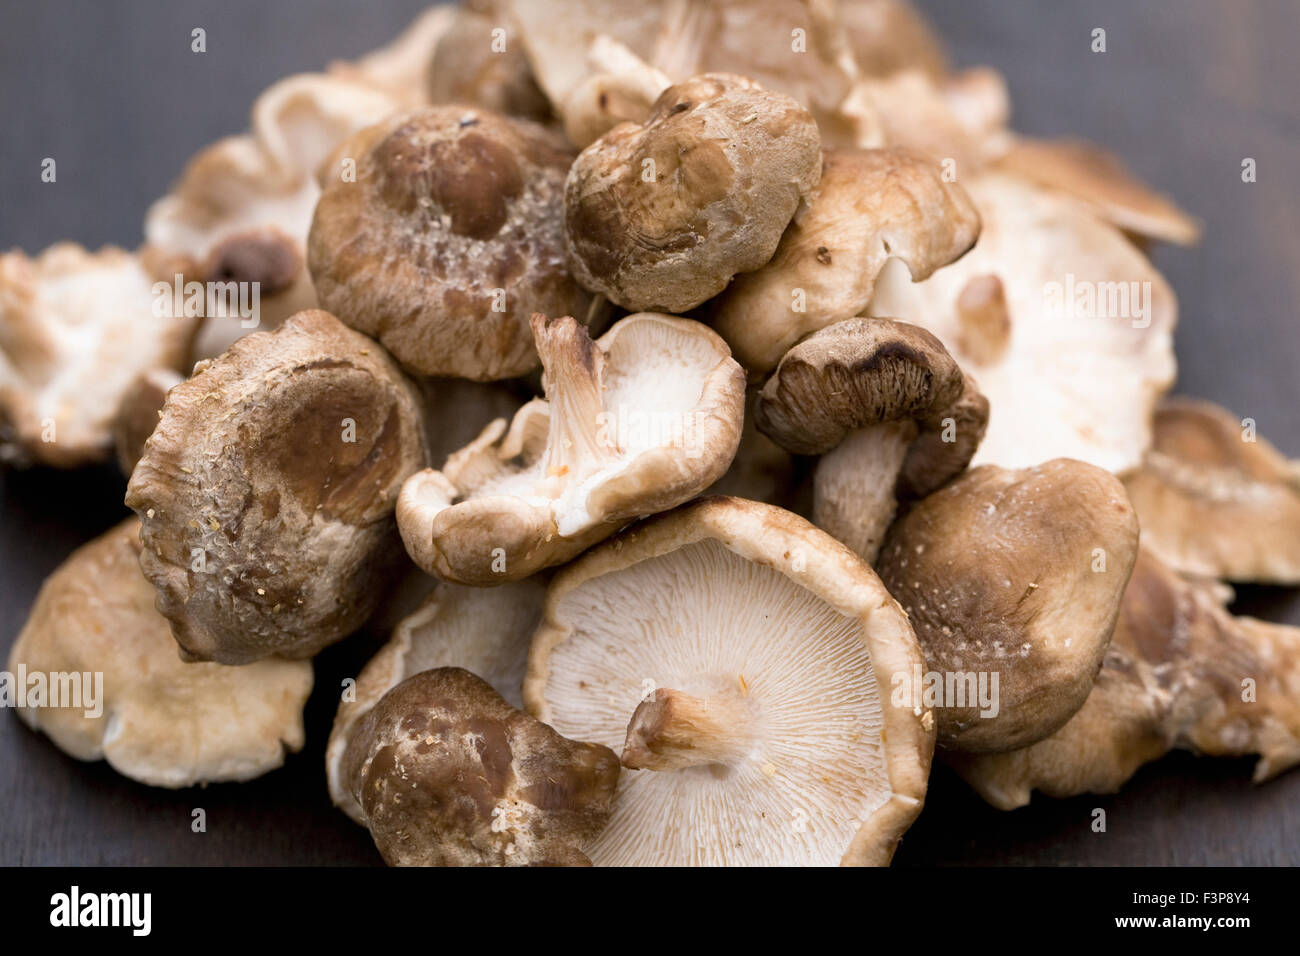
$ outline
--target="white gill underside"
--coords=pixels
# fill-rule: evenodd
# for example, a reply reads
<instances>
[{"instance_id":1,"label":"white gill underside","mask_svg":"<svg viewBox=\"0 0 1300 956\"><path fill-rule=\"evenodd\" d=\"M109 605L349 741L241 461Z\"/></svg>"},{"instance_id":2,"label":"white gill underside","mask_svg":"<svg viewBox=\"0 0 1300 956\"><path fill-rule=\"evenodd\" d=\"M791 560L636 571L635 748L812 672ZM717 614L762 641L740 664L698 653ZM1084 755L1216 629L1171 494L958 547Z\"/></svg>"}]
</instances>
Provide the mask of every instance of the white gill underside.
<instances>
[{"instance_id":1,"label":"white gill underside","mask_svg":"<svg viewBox=\"0 0 1300 956\"><path fill-rule=\"evenodd\" d=\"M882 716L880 694L858 621L846 617L777 571L748 562L711 540L639 564L635 571L596 578L566 596L557 609L559 619L574 628L571 637L552 651L546 692L554 728L570 738L600 742L622 753L627 723L646 690L661 686L700 696L745 688L755 707L757 731L753 748L731 768L699 767L673 772L623 770L612 823L587 851L595 865L836 865L863 821L889 798L881 736Z\"/></svg>"}]
</instances>

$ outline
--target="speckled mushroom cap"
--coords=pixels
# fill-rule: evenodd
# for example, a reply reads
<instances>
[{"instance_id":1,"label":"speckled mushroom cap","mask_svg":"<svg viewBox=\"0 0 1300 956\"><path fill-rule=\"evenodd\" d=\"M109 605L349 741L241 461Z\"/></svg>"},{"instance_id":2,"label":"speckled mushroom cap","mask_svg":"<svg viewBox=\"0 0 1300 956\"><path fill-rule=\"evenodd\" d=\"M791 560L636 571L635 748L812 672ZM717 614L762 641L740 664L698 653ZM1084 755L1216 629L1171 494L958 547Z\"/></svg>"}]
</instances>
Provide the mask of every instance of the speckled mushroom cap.
<instances>
[{"instance_id":1,"label":"speckled mushroom cap","mask_svg":"<svg viewBox=\"0 0 1300 956\"><path fill-rule=\"evenodd\" d=\"M481 679L461 668L439 668L414 675L387 692L361 721L343 756L343 773L381 854L391 866L459 866L590 865L583 849L607 822L619 772L618 756L603 746L570 740L513 707Z\"/></svg>"},{"instance_id":2,"label":"speckled mushroom cap","mask_svg":"<svg viewBox=\"0 0 1300 956\"><path fill-rule=\"evenodd\" d=\"M343 699L337 711L326 750L326 775L332 801L358 823L365 824L364 814L343 774L343 757L358 723L387 691L416 674L439 667L462 667L484 680L513 707L522 707L522 685L530 639L540 619L545 586L539 579L532 578L494 588L472 588L440 582L417 609L399 622L390 639L365 666L357 678L352 699Z\"/></svg>"},{"instance_id":3,"label":"speckled mushroom cap","mask_svg":"<svg viewBox=\"0 0 1300 956\"><path fill-rule=\"evenodd\" d=\"M967 752L995 752L1015 749L1046 737L1063 725L1083 704L1100 669L1137 551L1138 521L1117 479L1098 468L1070 460L1054 460L1032 469L1010 471L990 466L975 468L915 505L891 527L876 566L882 580L906 611L927 657L927 672L943 677L972 673L998 682L994 708L948 700L937 711L940 746Z\"/></svg>"},{"instance_id":4,"label":"speckled mushroom cap","mask_svg":"<svg viewBox=\"0 0 1300 956\"><path fill-rule=\"evenodd\" d=\"M103 675L98 691L84 685L79 707L23 706L16 712L30 726L47 734L61 750L80 760L106 759L117 772L148 785L177 788L212 782L248 780L281 766L286 752L297 752L304 743L302 710L314 682L311 663L270 659L240 668L180 661L166 621L154 608L154 591L139 571L139 522L133 517L74 552L46 581L9 655L9 673ZM98 694L99 715L87 716L88 693Z\"/></svg>"},{"instance_id":5,"label":"speckled mushroom cap","mask_svg":"<svg viewBox=\"0 0 1300 956\"><path fill-rule=\"evenodd\" d=\"M428 468L405 482L397 507L398 523L410 558L429 573L463 584L486 586L524 578L540 569L567 561L634 518L673 507L701 492L724 473L737 451L744 413L744 375L717 334L697 322L652 312L624 317L594 343L574 319L534 316L533 327L545 370L546 398L524 404L509 425L501 418L436 471Z\"/></svg>"},{"instance_id":6,"label":"speckled mushroom cap","mask_svg":"<svg viewBox=\"0 0 1300 956\"><path fill-rule=\"evenodd\" d=\"M0 254L0 460L20 464L39 464L68 468L107 460L113 453L113 419L136 374L156 368L179 368L184 362L196 329L196 319L157 310L152 281L136 255L111 246L92 253L73 243L58 243L33 259L18 251Z\"/></svg>"},{"instance_id":7,"label":"speckled mushroom cap","mask_svg":"<svg viewBox=\"0 0 1300 956\"><path fill-rule=\"evenodd\" d=\"M570 170L564 193L569 263L579 282L627 309L685 313L720 292L736 274L757 269L770 259L795 210L819 179L821 168L820 138L814 118L792 98L763 89L747 78L724 74L706 74L665 89L643 124L626 123L615 127L582 152Z\"/></svg>"},{"instance_id":8,"label":"speckled mushroom cap","mask_svg":"<svg viewBox=\"0 0 1300 956\"><path fill-rule=\"evenodd\" d=\"M523 695L528 710L563 733L623 750L625 770L610 825L586 850L596 865L884 865L922 806L933 743L933 718L906 690L899 696L896 677L921 666L922 654L906 618L867 565L834 540L788 511L735 498L705 498L644 522L588 552L555 576L530 654Z\"/></svg>"},{"instance_id":9,"label":"speckled mushroom cap","mask_svg":"<svg viewBox=\"0 0 1300 956\"><path fill-rule=\"evenodd\" d=\"M892 262L879 275L869 314L899 318L935 333L989 399L994 414L973 463L1025 468L1055 457L1075 458L1120 474L1137 466L1151 439L1151 414L1175 376L1172 334L1178 316L1174 292L1148 260L1120 231L1072 200L999 173L963 179L984 223L977 244L964 258L915 283L902 267Z\"/></svg>"},{"instance_id":10,"label":"speckled mushroom cap","mask_svg":"<svg viewBox=\"0 0 1300 956\"><path fill-rule=\"evenodd\" d=\"M1028 804L1034 789L1056 798L1117 791L1140 767L1177 748L1208 755L1236 757L1258 754L1253 779L1263 782L1300 762L1300 629L1231 615L1214 589L1181 578L1144 548L1139 555L1104 663L1086 703L1070 721L1049 738L1014 752L986 755L953 755L953 765L987 802L1007 811Z\"/></svg>"},{"instance_id":11,"label":"speckled mushroom cap","mask_svg":"<svg viewBox=\"0 0 1300 956\"><path fill-rule=\"evenodd\" d=\"M1136 235L1186 245L1195 243L1200 237L1200 224L1170 200L1135 178L1115 156L1092 144L1077 140L1043 140L1017 136L996 163L996 168L1073 197L1119 228Z\"/></svg>"},{"instance_id":12,"label":"speckled mushroom cap","mask_svg":"<svg viewBox=\"0 0 1300 956\"><path fill-rule=\"evenodd\" d=\"M1140 468L1124 477L1127 491L1142 521L1142 545L1178 571L1214 578L1282 584L1300 583L1300 463L1285 458L1244 420L1209 402L1173 397L1158 407L1154 421L1154 441Z\"/></svg>"},{"instance_id":13,"label":"speckled mushroom cap","mask_svg":"<svg viewBox=\"0 0 1300 956\"><path fill-rule=\"evenodd\" d=\"M921 497L962 471L978 446L988 420L989 407L973 380L964 374L938 340L922 328L887 319L860 318L834 323L806 338L788 352L760 392L755 412L756 426L794 454L821 455L814 469L813 521L869 562L874 562L883 535L894 518L899 498Z\"/></svg>"},{"instance_id":14,"label":"speckled mushroom cap","mask_svg":"<svg viewBox=\"0 0 1300 956\"><path fill-rule=\"evenodd\" d=\"M916 282L965 254L977 242L981 219L961 184L945 180L938 162L907 149L827 151L820 183L785 233L771 261L755 271L738 277L718 300L712 322L741 362L756 377L769 372L801 337L831 324L863 313L873 295L877 276L891 258L899 260Z\"/></svg>"},{"instance_id":15,"label":"speckled mushroom cap","mask_svg":"<svg viewBox=\"0 0 1300 956\"><path fill-rule=\"evenodd\" d=\"M473 107L437 106L394 116L359 133L338 148L336 156L356 159L356 182L330 178L316 209L308 244L309 265L321 304L345 323L379 340L405 368L416 373L486 380L520 376L538 365L527 320L533 311L576 316L586 321L593 298L575 283L564 263L563 184L573 155L562 137L540 126Z\"/></svg>"},{"instance_id":16,"label":"speckled mushroom cap","mask_svg":"<svg viewBox=\"0 0 1300 956\"><path fill-rule=\"evenodd\" d=\"M320 310L292 316L279 330L245 337L168 393L162 417L128 483L126 502L143 519L141 567L158 592L158 609L171 621L175 639L192 659L244 664L273 654L305 658L360 626L379 601L387 572L402 558L393 512L400 484L426 461L418 399L412 386L377 345Z\"/></svg>"}]
</instances>

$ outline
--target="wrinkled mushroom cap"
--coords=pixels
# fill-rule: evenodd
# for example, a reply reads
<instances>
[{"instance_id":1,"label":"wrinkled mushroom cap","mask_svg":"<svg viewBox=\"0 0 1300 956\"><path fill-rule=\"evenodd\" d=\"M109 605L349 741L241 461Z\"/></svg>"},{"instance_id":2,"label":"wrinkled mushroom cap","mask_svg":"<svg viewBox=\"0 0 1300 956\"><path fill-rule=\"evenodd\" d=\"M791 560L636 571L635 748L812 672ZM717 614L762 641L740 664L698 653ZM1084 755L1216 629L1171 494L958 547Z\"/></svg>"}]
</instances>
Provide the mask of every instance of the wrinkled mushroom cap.
<instances>
[{"instance_id":1,"label":"wrinkled mushroom cap","mask_svg":"<svg viewBox=\"0 0 1300 956\"><path fill-rule=\"evenodd\" d=\"M414 674L441 667L460 667L482 678L513 707L522 707L521 689L530 639L540 618L545 585L534 578L488 589L439 583L420 606L397 624L389 641L370 660L357 678L352 699L340 702L326 750L327 781L333 802L360 824L366 821L342 772L343 757L357 724L384 694Z\"/></svg>"},{"instance_id":2,"label":"wrinkled mushroom cap","mask_svg":"<svg viewBox=\"0 0 1300 956\"><path fill-rule=\"evenodd\" d=\"M1142 520L1143 545L1176 570L1205 577L1284 584L1300 583L1300 465L1284 457L1243 420L1211 403L1176 397L1161 404L1154 418L1154 441L1140 468L1125 477L1127 491Z\"/></svg>"},{"instance_id":3,"label":"wrinkled mushroom cap","mask_svg":"<svg viewBox=\"0 0 1300 956\"><path fill-rule=\"evenodd\" d=\"M80 760L106 759L118 773L153 786L179 788L201 783L248 780L281 766L286 752L298 752L304 741L302 710L313 684L312 664L271 659L237 669L213 663L182 663L166 621L154 608L154 591L139 571L139 522L133 517L74 552L43 585L27 622L10 652L8 672L102 675L98 716L86 717L86 707L22 707L17 714L32 727L45 733L65 752Z\"/></svg>"},{"instance_id":4,"label":"wrinkled mushroom cap","mask_svg":"<svg viewBox=\"0 0 1300 956\"><path fill-rule=\"evenodd\" d=\"M1084 704L1101 665L1137 552L1138 522L1118 480L1098 468L1070 460L1053 460L1035 468L1015 472L989 466L974 469L915 505L889 531L877 565L882 580L906 611L926 654L927 673L986 675L988 688L997 674L996 714L982 714L980 704L958 707L949 699L937 711L940 745L969 753L1014 750L1054 733Z\"/></svg>"},{"instance_id":5,"label":"wrinkled mushroom cap","mask_svg":"<svg viewBox=\"0 0 1300 956\"><path fill-rule=\"evenodd\" d=\"M405 483L396 510L407 552L420 567L444 579L472 585L491 585L528 576L539 569L566 561L635 517L671 508L700 492L725 472L737 450L744 413L744 375L718 336L700 323L661 314L641 313L620 320L594 343L572 318L534 317L534 329L545 367L546 400L533 400L518 411L509 427L499 419L437 471L426 469Z\"/></svg>"},{"instance_id":6,"label":"wrinkled mushroom cap","mask_svg":"<svg viewBox=\"0 0 1300 956\"><path fill-rule=\"evenodd\" d=\"M827 151L820 183L806 208L797 214L769 263L736 279L717 303L713 324L733 348L739 362L754 374L767 373L802 336L863 312L871 301L877 276L891 258L899 260L914 281L926 279L937 269L961 257L975 244L980 228L979 216L961 184L944 180L939 164L905 148L856 151Z\"/></svg>"},{"instance_id":7,"label":"wrinkled mushroom cap","mask_svg":"<svg viewBox=\"0 0 1300 956\"><path fill-rule=\"evenodd\" d=\"M0 460L72 468L109 459L113 448L112 423L123 397L138 374L156 368L179 368L185 360L197 323L190 317L156 314L153 283L135 255L110 246L93 254L72 243L59 243L32 259L18 251L0 254Z\"/></svg>"},{"instance_id":8,"label":"wrinkled mushroom cap","mask_svg":"<svg viewBox=\"0 0 1300 956\"><path fill-rule=\"evenodd\" d=\"M1300 762L1300 629L1229 615L1214 589L1182 579L1142 548L1124 599L1111 645L1093 690L1081 710L1055 734L1029 747L1007 753L953 758L958 771L990 805L1009 810L1028 804L1034 789L1056 798L1116 791L1143 765L1178 747L1211 756L1259 755L1253 779L1267 780Z\"/></svg>"},{"instance_id":9,"label":"wrinkled mushroom cap","mask_svg":"<svg viewBox=\"0 0 1300 956\"><path fill-rule=\"evenodd\" d=\"M819 179L821 168L820 137L812 116L789 97L765 90L747 78L723 74L700 75L664 90L643 124L620 124L584 150L574 162L564 191L569 264L579 282L627 309L685 313L720 292L736 274L754 270L769 260L797 207Z\"/></svg>"},{"instance_id":10,"label":"wrinkled mushroom cap","mask_svg":"<svg viewBox=\"0 0 1300 956\"><path fill-rule=\"evenodd\" d=\"M538 364L527 321L534 310L587 318L593 299L571 279L564 262L563 186L572 156L563 138L538 125L463 106L438 106L391 117L345 142L336 153L356 160L356 181L328 180L316 210L308 245L309 266L322 305L347 324L378 339L406 369L425 375L446 375L485 380L523 375Z\"/></svg>"},{"instance_id":11,"label":"wrinkled mushroom cap","mask_svg":"<svg viewBox=\"0 0 1300 956\"><path fill-rule=\"evenodd\" d=\"M1006 153L997 160L997 168L1073 197L1119 228L1136 235L1185 245L1195 243L1200 237L1200 225L1173 202L1136 179L1115 156L1090 143L1074 140L1043 140L1016 138Z\"/></svg>"},{"instance_id":12,"label":"wrinkled mushroom cap","mask_svg":"<svg viewBox=\"0 0 1300 956\"><path fill-rule=\"evenodd\" d=\"M177 642L192 658L242 664L273 654L305 658L359 626L379 602L386 574L402 555L392 512L401 483L426 462L417 393L376 344L318 310L292 316L278 331L245 337L168 393L163 415L129 481L126 502L143 519L142 569L158 591L158 608L171 622Z\"/></svg>"},{"instance_id":13,"label":"wrinkled mushroom cap","mask_svg":"<svg viewBox=\"0 0 1300 956\"><path fill-rule=\"evenodd\" d=\"M1025 468L1057 456L1079 459L1120 474L1138 465L1151 438L1151 412L1175 376L1171 334L1178 315L1174 292L1146 258L1117 230L1074 202L1000 174L964 180L984 223L977 245L961 259L918 284L892 263L879 275L870 314L891 316L922 326L936 335L989 399L994 414L973 463ZM999 290L990 293L989 275L995 278ZM984 288L965 296L973 281Z\"/></svg>"},{"instance_id":14,"label":"wrinkled mushroom cap","mask_svg":"<svg viewBox=\"0 0 1300 956\"><path fill-rule=\"evenodd\" d=\"M390 865L410 866L525 865L589 865L582 849L607 821L619 771L617 756L606 747L570 740L511 706L485 682L461 668L439 668L411 676L386 693L361 721L343 756L344 774L381 854Z\"/></svg>"},{"instance_id":15,"label":"wrinkled mushroom cap","mask_svg":"<svg viewBox=\"0 0 1300 956\"><path fill-rule=\"evenodd\" d=\"M932 718L909 699L895 705L887 689L896 675L920 665L921 653L905 617L869 568L840 544L788 511L732 498L705 498L651 519L588 552L556 575L548 593L544 621L533 640L523 698L530 711L562 732L623 749L624 765L644 765L657 759L654 722L641 719L649 711L663 718L674 702L694 700L706 723L715 712L730 715L720 757L680 768L624 772L610 825L587 850L595 865L776 864L886 864L898 840L922 807L932 747Z\"/></svg>"}]
</instances>

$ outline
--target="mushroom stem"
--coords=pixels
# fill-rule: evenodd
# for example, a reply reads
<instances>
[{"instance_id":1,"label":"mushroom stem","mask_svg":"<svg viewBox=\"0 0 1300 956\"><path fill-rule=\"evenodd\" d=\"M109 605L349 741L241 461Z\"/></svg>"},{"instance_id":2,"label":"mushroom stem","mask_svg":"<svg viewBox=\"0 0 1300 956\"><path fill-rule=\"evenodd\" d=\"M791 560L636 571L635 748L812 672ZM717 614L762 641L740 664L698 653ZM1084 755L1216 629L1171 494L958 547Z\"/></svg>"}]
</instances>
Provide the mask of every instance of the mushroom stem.
<instances>
[{"instance_id":1,"label":"mushroom stem","mask_svg":"<svg viewBox=\"0 0 1300 956\"><path fill-rule=\"evenodd\" d=\"M623 765L630 769L674 771L691 767L732 763L748 749L753 711L739 695L719 694L701 698L670 689L658 689L653 697L642 702L634 712L628 726L622 759Z\"/></svg>"},{"instance_id":2,"label":"mushroom stem","mask_svg":"<svg viewBox=\"0 0 1300 956\"><path fill-rule=\"evenodd\" d=\"M601 420L603 355L590 338L585 328L569 316L552 319L540 314L533 314L531 324L537 349L544 368L544 390L551 410L546 473L548 478L571 477L579 465L587 469L598 467L613 456L613 437L604 433Z\"/></svg>"},{"instance_id":3,"label":"mushroom stem","mask_svg":"<svg viewBox=\"0 0 1300 956\"><path fill-rule=\"evenodd\" d=\"M845 544L870 564L874 562L882 540L897 511L896 485L910 446L917 435L917 426L910 421L872 426L852 433L818 461L814 475L814 523Z\"/></svg>"}]
</instances>

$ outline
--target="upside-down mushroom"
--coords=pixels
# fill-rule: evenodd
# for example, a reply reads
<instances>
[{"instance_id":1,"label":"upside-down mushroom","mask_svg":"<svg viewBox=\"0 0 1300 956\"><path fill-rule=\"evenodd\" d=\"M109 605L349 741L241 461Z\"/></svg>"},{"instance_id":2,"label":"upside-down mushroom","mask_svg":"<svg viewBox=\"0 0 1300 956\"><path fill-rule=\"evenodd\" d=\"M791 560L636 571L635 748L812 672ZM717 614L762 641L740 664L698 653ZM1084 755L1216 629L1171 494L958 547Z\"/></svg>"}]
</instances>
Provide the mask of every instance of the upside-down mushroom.
<instances>
[{"instance_id":1,"label":"upside-down mushroom","mask_svg":"<svg viewBox=\"0 0 1300 956\"><path fill-rule=\"evenodd\" d=\"M744 413L744 376L718 335L699 323L666 315L641 313L623 318L594 343L575 319L534 316L532 326L543 364L546 396L523 405L510 424L498 420L438 470L426 469L405 482L397 507L398 522L408 553L418 566L446 580L480 586L521 579L544 567L563 563L636 517L671 508L697 494L722 475L736 453Z\"/></svg>"},{"instance_id":2,"label":"upside-down mushroom","mask_svg":"<svg viewBox=\"0 0 1300 956\"><path fill-rule=\"evenodd\" d=\"M883 582L906 611L926 656L926 673L963 690L965 701L944 699L936 711L940 747L967 752L995 752L1019 748L1054 733L1084 704L1101 665L1136 555L1139 524L1118 480L1100 469L1076 461L1058 460L1018 472L987 466L972 470L918 503L891 528L876 566ZM972 700L966 675L971 675L992 692L992 699Z\"/></svg>"},{"instance_id":3,"label":"upside-down mushroom","mask_svg":"<svg viewBox=\"0 0 1300 956\"><path fill-rule=\"evenodd\" d=\"M311 662L270 659L238 669L214 663L184 663L179 657L166 620L154 608L154 590L139 570L139 521L132 517L74 552L46 581L9 655L8 676L25 674L29 692L28 705L16 711L26 724L48 735L60 749L79 760L105 759L120 774L150 785L175 789L205 783L248 780L281 766L286 753L300 750L304 742L302 712L314 680ZM47 700L40 706L30 705L31 680L39 673L54 690L54 674L84 678L79 700Z\"/></svg>"},{"instance_id":4,"label":"upside-down mushroom","mask_svg":"<svg viewBox=\"0 0 1300 956\"><path fill-rule=\"evenodd\" d=\"M788 511L739 499L705 498L635 526L559 571L549 587L543 623L533 639L523 697L530 712L562 733L621 750L625 768L610 824L586 849L595 865L885 865L923 803L933 743L933 718L913 696L891 697L893 674L910 674L923 658L906 618L867 565L828 536Z\"/></svg>"},{"instance_id":5,"label":"upside-down mushroom","mask_svg":"<svg viewBox=\"0 0 1300 956\"><path fill-rule=\"evenodd\" d=\"M890 263L879 275L869 314L895 317L924 327L937 336L960 365L978 381L994 412L973 463L1025 468L1055 457L1077 458L1118 474L1137 466L1151 439L1151 413L1174 376L1172 333L1178 315L1174 292L1148 260L1120 231L1071 200L1002 174L963 180L983 221L979 241L965 257L916 284L898 264Z\"/></svg>"},{"instance_id":6,"label":"upside-down mushroom","mask_svg":"<svg viewBox=\"0 0 1300 956\"><path fill-rule=\"evenodd\" d=\"M964 470L979 444L989 417L988 403L935 337L919 327L886 319L852 319L827 326L790 350L759 394L755 413L756 427L795 454L820 455L814 470L813 522L873 563L882 539L896 513L899 501L922 497Z\"/></svg>"},{"instance_id":7,"label":"upside-down mushroom","mask_svg":"<svg viewBox=\"0 0 1300 956\"><path fill-rule=\"evenodd\" d=\"M422 604L395 627L391 639L371 658L357 678L350 697L340 702L326 749L326 775L332 801L357 822L364 824L364 815L343 775L343 757L357 725L383 695L412 675L442 667L461 667L484 680L513 707L522 708L522 684L530 639L540 619L545 587L542 581L532 578L489 589L438 583Z\"/></svg>"},{"instance_id":8,"label":"upside-down mushroom","mask_svg":"<svg viewBox=\"0 0 1300 956\"><path fill-rule=\"evenodd\" d=\"M198 366L193 377L171 389L159 421L128 484L126 502L143 520L141 567L158 592L158 609L170 620L176 641L188 658L242 664L271 655L307 657L360 626L382 597L384 579L403 558L393 513L401 482L427 463L419 401L415 389L377 345L321 310L292 316L279 330L243 337L219 358Z\"/></svg>"},{"instance_id":9,"label":"upside-down mushroom","mask_svg":"<svg viewBox=\"0 0 1300 956\"><path fill-rule=\"evenodd\" d=\"M403 366L415 373L491 380L524 375L538 364L527 322L532 311L574 315L587 322L596 303L569 275L564 260L563 190L572 155L563 138L539 125L471 107L444 105L395 115L346 141L336 154L356 160L355 183L335 176L326 185L313 217L307 258L321 304L346 324L379 340Z\"/></svg>"},{"instance_id":10,"label":"upside-down mushroom","mask_svg":"<svg viewBox=\"0 0 1300 956\"><path fill-rule=\"evenodd\" d=\"M572 164L564 191L568 262L579 283L629 310L689 311L720 292L736 274L756 270L771 258L787 225L821 174L820 136L812 115L789 97L766 90L745 77L705 73L665 89L643 123L620 123L585 149Z\"/></svg>"},{"instance_id":11,"label":"upside-down mushroom","mask_svg":"<svg viewBox=\"0 0 1300 956\"><path fill-rule=\"evenodd\" d=\"M1153 444L1140 467L1124 477L1127 491L1142 521L1142 545L1177 571L1212 578L1280 584L1300 584L1300 462L1286 459L1245 421L1212 403L1182 398L1167 399L1155 412Z\"/></svg>"},{"instance_id":12,"label":"upside-down mushroom","mask_svg":"<svg viewBox=\"0 0 1300 956\"><path fill-rule=\"evenodd\" d=\"M1232 615L1223 607L1221 590L1182 578L1143 548L1125 594L1111 645L1092 691L1080 711L1055 734L1027 748L1007 753L953 757L954 766L987 802L1006 811L1028 804L1035 789L1053 798L1116 791L1142 766L1177 748L1212 756L1258 755L1253 779L1264 782L1300 762L1300 629Z\"/></svg>"},{"instance_id":13,"label":"upside-down mushroom","mask_svg":"<svg viewBox=\"0 0 1300 956\"><path fill-rule=\"evenodd\" d=\"M110 246L92 254L73 243L59 243L32 259L18 251L0 254L0 461L70 468L103 461L112 456L114 418L136 375L156 368L179 369L185 361L196 329L195 319L156 311L152 280L135 255Z\"/></svg>"},{"instance_id":14,"label":"upside-down mushroom","mask_svg":"<svg viewBox=\"0 0 1300 956\"><path fill-rule=\"evenodd\" d=\"M414 674L387 692L361 720L342 755L342 774L384 861L396 866L581 866L591 864L583 850L607 822L619 772L618 756L606 747L568 739L509 704L485 682L461 668L445 667Z\"/></svg>"},{"instance_id":15,"label":"upside-down mushroom","mask_svg":"<svg viewBox=\"0 0 1300 956\"><path fill-rule=\"evenodd\" d=\"M902 261L913 281L921 281L967 252L979 238L980 218L962 186L945 180L936 162L906 149L827 151L819 184L782 237L774 255L763 267L738 277L717 301L712 323L732 348L736 357L753 375L767 374L800 338L838 321L860 315L872 299L876 278L889 260Z\"/></svg>"}]
</instances>

